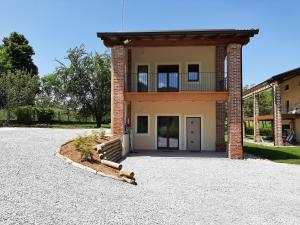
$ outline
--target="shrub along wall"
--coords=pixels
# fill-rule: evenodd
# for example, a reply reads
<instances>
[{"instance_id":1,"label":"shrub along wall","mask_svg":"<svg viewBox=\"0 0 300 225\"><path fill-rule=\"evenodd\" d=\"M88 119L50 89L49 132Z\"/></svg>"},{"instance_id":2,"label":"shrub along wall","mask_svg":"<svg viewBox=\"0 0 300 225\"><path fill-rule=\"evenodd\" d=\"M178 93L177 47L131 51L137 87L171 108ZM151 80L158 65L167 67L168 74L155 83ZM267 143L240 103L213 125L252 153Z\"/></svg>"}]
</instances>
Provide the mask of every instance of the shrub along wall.
<instances>
[{"instance_id":1,"label":"shrub along wall","mask_svg":"<svg viewBox=\"0 0 300 225\"><path fill-rule=\"evenodd\" d=\"M35 121L37 121L39 123L43 123L50 124L54 116L54 110L50 108L42 108L31 106L21 106L16 109L16 115L18 123L23 124L27 124L27 125L31 124Z\"/></svg>"}]
</instances>

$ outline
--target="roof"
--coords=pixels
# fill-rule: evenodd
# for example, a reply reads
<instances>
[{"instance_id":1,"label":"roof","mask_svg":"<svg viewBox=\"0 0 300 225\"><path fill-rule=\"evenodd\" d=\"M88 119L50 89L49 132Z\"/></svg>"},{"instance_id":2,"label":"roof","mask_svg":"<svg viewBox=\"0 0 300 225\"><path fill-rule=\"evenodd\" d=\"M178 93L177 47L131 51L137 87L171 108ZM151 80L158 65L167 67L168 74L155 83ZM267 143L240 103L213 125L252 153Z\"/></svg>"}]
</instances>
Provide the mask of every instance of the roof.
<instances>
[{"instance_id":1,"label":"roof","mask_svg":"<svg viewBox=\"0 0 300 225\"><path fill-rule=\"evenodd\" d=\"M234 43L247 44L250 38L259 33L258 29L248 29L243 30L231 29L200 29L198 30L172 30L150 31L124 32L98 32L97 35L104 43L107 47L111 47L115 45L126 45L130 46L141 45L168 45L173 43L178 45L185 44L194 45L223 44Z\"/></svg>"},{"instance_id":2,"label":"roof","mask_svg":"<svg viewBox=\"0 0 300 225\"><path fill-rule=\"evenodd\" d=\"M261 89L264 89L264 87L268 86L272 83L276 81L277 81L280 83L286 80L292 79L293 78L297 76L300 76L300 67L293 69L279 74L275 75L268 79L256 85L255 86L248 89L243 92L243 96L246 96L252 93Z\"/></svg>"}]
</instances>

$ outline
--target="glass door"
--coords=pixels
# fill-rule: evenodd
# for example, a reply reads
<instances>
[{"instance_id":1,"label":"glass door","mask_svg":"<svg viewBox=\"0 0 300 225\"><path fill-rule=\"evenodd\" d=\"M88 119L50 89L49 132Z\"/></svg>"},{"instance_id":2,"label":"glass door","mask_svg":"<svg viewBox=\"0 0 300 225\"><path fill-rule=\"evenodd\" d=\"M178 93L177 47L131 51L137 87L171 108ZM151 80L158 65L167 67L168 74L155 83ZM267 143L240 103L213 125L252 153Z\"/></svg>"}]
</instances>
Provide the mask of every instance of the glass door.
<instances>
[{"instance_id":1,"label":"glass door","mask_svg":"<svg viewBox=\"0 0 300 225\"><path fill-rule=\"evenodd\" d=\"M158 116L157 119L157 148L160 149L179 149L179 117L177 116Z\"/></svg>"},{"instance_id":2,"label":"glass door","mask_svg":"<svg viewBox=\"0 0 300 225\"><path fill-rule=\"evenodd\" d=\"M177 65L159 65L157 68L157 91L160 92L178 92L179 90L179 66Z\"/></svg>"}]
</instances>

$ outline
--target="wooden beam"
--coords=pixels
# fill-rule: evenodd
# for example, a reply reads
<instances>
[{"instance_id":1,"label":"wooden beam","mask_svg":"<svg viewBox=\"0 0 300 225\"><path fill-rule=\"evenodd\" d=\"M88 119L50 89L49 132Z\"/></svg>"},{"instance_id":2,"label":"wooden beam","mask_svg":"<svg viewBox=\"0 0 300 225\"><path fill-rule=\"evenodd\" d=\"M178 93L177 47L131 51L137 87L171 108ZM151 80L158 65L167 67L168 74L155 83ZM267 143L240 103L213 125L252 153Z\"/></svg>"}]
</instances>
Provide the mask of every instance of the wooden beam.
<instances>
[{"instance_id":1,"label":"wooden beam","mask_svg":"<svg viewBox=\"0 0 300 225\"><path fill-rule=\"evenodd\" d=\"M152 39L142 39L138 40L136 37L128 39L128 43L124 43L124 39L118 39L114 40L108 39L103 39L104 43L106 47L111 47L115 45L125 45L128 47L149 47L172 46L192 46L215 45L226 45L230 43L232 43L247 44L249 41L249 37L241 36L243 37L210 37L212 38L206 37L199 37L195 39L190 38L192 39L185 38L181 39L177 38L176 39L170 38L171 39L166 39L166 37L161 38L157 37L151 40Z\"/></svg>"},{"instance_id":2,"label":"wooden beam","mask_svg":"<svg viewBox=\"0 0 300 225\"><path fill-rule=\"evenodd\" d=\"M227 101L228 97L228 92L125 92L125 101Z\"/></svg>"},{"instance_id":3,"label":"wooden beam","mask_svg":"<svg viewBox=\"0 0 300 225\"><path fill-rule=\"evenodd\" d=\"M191 46L212 45L225 45L231 43L237 43L244 44L248 43L249 39L248 37L242 37L238 38L233 38L235 39L229 38L220 38L222 39L217 38L189 39L176 40L172 39L167 40L165 39L155 40L157 39L151 40L142 40L138 41L134 40L130 41L126 46L135 47L149 47L170 46Z\"/></svg>"},{"instance_id":4,"label":"wooden beam","mask_svg":"<svg viewBox=\"0 0 300 225\"><path fill-rule=\"evenodd\" d=\"M300 118L300 114L282 114L282 120L291 120ZM256 118L260 121L272 121L274 117L273 118L273 114L269 115L261 115ZM246 117L245 116L244 121L253 121L253 117Z\"/></svg>"}]
</instances>

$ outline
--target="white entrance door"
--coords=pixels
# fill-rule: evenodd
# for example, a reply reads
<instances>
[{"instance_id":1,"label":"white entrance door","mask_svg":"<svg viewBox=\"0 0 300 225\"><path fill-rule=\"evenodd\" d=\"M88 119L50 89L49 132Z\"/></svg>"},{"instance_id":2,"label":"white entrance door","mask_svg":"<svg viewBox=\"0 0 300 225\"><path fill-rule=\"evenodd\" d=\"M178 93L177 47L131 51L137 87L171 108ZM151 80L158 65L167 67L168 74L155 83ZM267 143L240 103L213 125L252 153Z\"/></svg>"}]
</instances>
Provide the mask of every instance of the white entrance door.
<instances>
[{"instance_id":1,"label":"white entrance door","mask_svg":"<svg viewBox=\"0 0 300 225\"><path fill-rule=\"evenodd\" d=\"M201 117L187 117L186 120L186 132L187 138L186 136L187 142L187 150L192 151L201 151Z\"/></svg>"}]
</instances>

